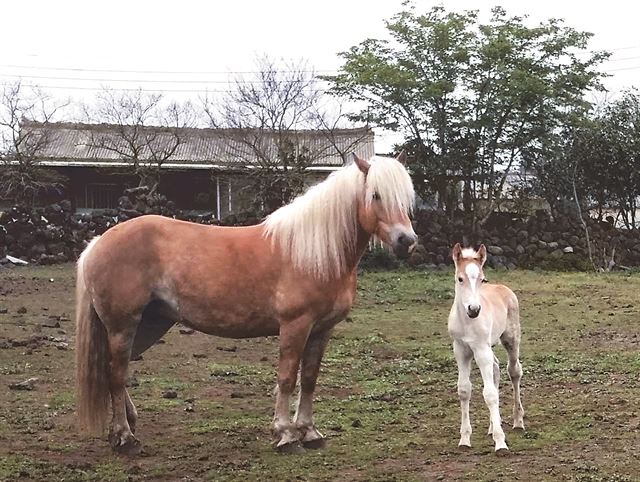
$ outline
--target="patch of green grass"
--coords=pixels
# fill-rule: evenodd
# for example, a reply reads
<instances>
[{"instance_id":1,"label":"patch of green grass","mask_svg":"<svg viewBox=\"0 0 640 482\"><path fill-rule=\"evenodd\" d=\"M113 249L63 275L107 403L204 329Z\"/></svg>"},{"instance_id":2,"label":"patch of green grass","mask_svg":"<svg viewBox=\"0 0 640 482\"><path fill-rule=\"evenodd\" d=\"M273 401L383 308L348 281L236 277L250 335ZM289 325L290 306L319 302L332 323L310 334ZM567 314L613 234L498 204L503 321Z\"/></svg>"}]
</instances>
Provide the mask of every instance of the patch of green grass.
<instances>
[{"instance_id":1,"label":"patch of green grass","mask_svg":"<svg viewBox=\"0 0 640 482\"><path fill-rule=\"evenodd\" d=\"M102 481L125 482L129 480L122 463L116 460L105 461L89 468L80 468L71 464L67 465L16 455L4 456L0 455L0 480L38 480L47 481L54 480L77 481Z\"/></svg>"},{"instance_id":2,"label":"patch of green grass","mask_svg":"<svg viewBox=\"0 0 640 482\"><path fill-rule=\"evenodd\" d=\"M139 386L129 389L140 415L138 433L149 452L146 457L131 459L110 456L104 439L85 440L67 432L73 421L73 394L69 385L44 383L32 392L0 392L0 475L0 480L18 477L37 480L165 480L172 477L196 480L455 480L478 481L534 480L621 481L636 480L640 470L637 433L640 408L640 355L637 349L637 321L640 317L640 276L636 273L589 274L486 270L489 281L509 285L519 296L523 334L521 352L524 375L522 385L526 432L511 430L512 391L507 375L505 350L495 347L502 369L500 408L512 456L502 459L494 457L492 439L486 435L488 412L477 367L472 368L472 450L464 453L457 450L460 420L456 366L447 332L447 318L453 298L453 272L400 271L365 273L359 280L358 297L349 321L338 324L324 358L316 392L315 419L318 429L328 437L327 449L287 457L275 453L270 445L276 371L272 364L278 349L274 339L233 341L238 351L225 352L209 348L220 341L170 332L166 344L152 348L135 367ZM33 355L27 359L17 349L0 350L0 373L53 379L72 368L72 353L54 351L46 358ZM70 461L85 453L90 463L80 468L63 460L68 453ZM193 413L184 412L186 398L195 398ZM167 388L178 391L177 399L161 398ZM19 444L25 454L6 453L14 443ZM194 361L189 353L206 353L207 359ZM49 302L39 300L36 310ZM62 269L59 276L73 277ZM41 460L48 455L57 462Z\"/></svg>"},{"instance_id":3,"label":"patch of green grass","mask_svg":"<svg viewBox=\"0 0 640 482\"><path fill-rule=\"evenodd\" d=\"M262 429L270 423L270 419L262 416L244 412L223 412L219 413L208 414L207 418L201 418L189 425L189 432L196 434L205 434L213 432L221 432L230 433L240 431L255 429Z\"/></svg>"},{"instance_id":4,"label":"patch of green grass","mask_svg":"<svg viewBox=\"0 0 640 482\"><path fill-rule=\"evenodd\" d=\"M49 402L49 407L54 410L64 410L73 409L75 404L75 393L72 391L56 391L52 396Z\"/></svg>"},{"instance_id":5,"label":"patch of green grass","mask_svg":"<svg viewBox=\"0 0 640 482\"><path fill-rule=\"evenodd\" d=\"M120 461L108 461L103 463L96 465L94 469L94 473L88 480L121 482L127 482L129 478L123 466Z\"/></svg>"}]
</instances>

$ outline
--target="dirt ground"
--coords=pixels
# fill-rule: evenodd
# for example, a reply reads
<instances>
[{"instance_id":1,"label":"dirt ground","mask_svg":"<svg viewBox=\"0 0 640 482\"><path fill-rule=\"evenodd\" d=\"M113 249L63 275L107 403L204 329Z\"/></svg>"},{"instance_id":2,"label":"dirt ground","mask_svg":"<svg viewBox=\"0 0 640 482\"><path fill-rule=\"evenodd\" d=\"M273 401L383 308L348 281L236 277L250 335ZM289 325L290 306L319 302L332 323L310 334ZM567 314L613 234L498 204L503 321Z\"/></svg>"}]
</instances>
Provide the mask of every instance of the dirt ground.
<instances>
[{"instance_id":1,"label":"dirt ground","mask_svg":"<svg viewBox=\"0 0 640 482\"><path fill-rule=\"evenodd\" d=\"M269 427L272 415L277 339L227 340L199 334L181 334L178 327L131 365L130 392L140 414L137 434L144 443L144 454L131 458L113 455L104 439L80 437L74 427L74 390L73 265L0 269L0 480L166 480L449 480L622 481L640 480L640 276L634 273L605 275L548 273L528 271L488 272L489 280L509 284L521 300L523 329L522 361L524 370L523 391L527 431L518 434L510 429L512 395L504 368L501 389L501 409L511 453L502 459L495 456L486 430L489 420L476 367L472 374L474 389L471 407L473 448L466 452L457 451L459 412L456 390L457 373L446 331L446 317L452 300L453 278L451 273L390 272L365 274L360 280L359 299L350 319L337 328L320 375L316 407L317 426L329 439L327 448L291 456L275 454L270 445ZM8 385L36 377L32 390L12 390ZM505 350L497 347L496 352L505 367ZM177 398L163 398L166 390L175 390Z\"/></svg>"}]
</instances>

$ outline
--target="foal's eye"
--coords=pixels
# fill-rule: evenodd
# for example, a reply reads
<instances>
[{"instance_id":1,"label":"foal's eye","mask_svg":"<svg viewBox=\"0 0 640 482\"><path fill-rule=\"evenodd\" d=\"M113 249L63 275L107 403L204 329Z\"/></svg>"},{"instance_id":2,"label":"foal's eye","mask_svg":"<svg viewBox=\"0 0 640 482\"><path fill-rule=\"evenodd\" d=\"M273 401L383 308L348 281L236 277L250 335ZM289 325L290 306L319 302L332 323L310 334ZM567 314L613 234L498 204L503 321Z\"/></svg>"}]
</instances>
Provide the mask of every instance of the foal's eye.
<instances>
[{"instance_id":1,"label":"foal's eye","mask_svg":"<svg viewBox=\"0 0 640 482\"><path fill-rule=\"evenodd\" d=\"M373 199L378 201L380 200L380 196L379 193L375 192L374 191L373 198Z\"/></svg>"},{"instance_id":2,"label":"foal's eye","mask_svg":"<svg viewBox=\"0 0 640 482\"><path fill-rule=\"evenodd\" d=\"M463 278L462 277L458 277L458 281L461 283L463 283Z\"/></svg>"}]
</instances>

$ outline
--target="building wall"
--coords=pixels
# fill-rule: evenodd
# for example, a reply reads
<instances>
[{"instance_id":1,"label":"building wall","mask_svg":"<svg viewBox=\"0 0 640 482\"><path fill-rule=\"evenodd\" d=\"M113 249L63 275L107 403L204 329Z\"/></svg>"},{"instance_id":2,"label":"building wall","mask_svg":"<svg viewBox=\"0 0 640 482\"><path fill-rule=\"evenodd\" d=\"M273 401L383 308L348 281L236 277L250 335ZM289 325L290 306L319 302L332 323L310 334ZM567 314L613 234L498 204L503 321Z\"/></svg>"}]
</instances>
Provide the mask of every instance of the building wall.
<instances>
[{"instance_id":1,"label":"building wall","mask_svg":"<svg viewBox=\"0 0 640 482\"><path fill-rule=\"evenodd\" d=\"M204 170L186 169L184 170L165 170L162 174L159 188L159 192L175 203L178 209L211 212L220 219L229 214L249 210L259 203L251 189L248 180L242 174ZM60 167L55 169L68 179L66 188L59 198L71 200L74 210L89 211L97 209L117 208L118 198L123 195L124 190L138 185L138 178L122 169L117 169L82 167ZM323 180L328 174L324 172L311 172L307 184L311 185Z\"/></svg>"}]
</instances>

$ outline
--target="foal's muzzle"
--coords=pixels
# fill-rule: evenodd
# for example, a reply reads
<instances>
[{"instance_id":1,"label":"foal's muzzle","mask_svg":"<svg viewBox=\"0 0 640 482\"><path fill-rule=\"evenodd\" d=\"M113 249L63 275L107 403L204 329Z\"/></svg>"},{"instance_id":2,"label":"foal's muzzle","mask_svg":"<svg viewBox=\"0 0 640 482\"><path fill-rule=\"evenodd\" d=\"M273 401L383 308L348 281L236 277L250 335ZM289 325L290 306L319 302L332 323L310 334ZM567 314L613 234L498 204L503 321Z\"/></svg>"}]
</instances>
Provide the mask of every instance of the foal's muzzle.
<instances>
[{"instance_id":1,"label":"foal's muzzle","mask_svg":"<svg viewBox=\"0 0 640 482\"><path fill-rule=\"evenodd\" d=\"M393 244L393 250L395 255L400 258L407 258L410 252L410 249L416 244L418 237L413 233L400 233Z\"/></svg>"},{"instance_id":2,"label":"foal's muzzle","mask_svg":"<svg viewBox=\"0 0 640 482\"><path fill-rule=\"evenodd\" d=\"M470 305L467 309L467 315L471 318L477 318L479 314L481 309L481 305Z\"/></svg>"}]
</instances>

